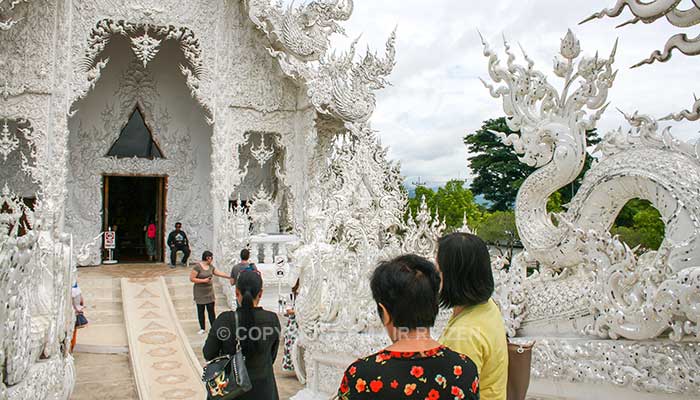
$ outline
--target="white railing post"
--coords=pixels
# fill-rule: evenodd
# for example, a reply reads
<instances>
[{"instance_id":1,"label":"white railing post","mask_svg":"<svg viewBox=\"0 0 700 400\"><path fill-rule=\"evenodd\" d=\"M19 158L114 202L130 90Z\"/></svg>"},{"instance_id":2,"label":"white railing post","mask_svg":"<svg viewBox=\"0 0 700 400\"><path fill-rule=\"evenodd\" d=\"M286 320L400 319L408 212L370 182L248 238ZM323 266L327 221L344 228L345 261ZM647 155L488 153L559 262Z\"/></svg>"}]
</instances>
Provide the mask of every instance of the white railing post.
<instances>
[{"instance_id":1,"label":"white railing post","mask_svg":"<svg viewBox=\"0 0 700 400\"><path fill-rule=\"evenodd\" d=\"M287 259L287 246L286 242L281 242L279 243L278 244L278 253L277 255L285 258L286 261Z\"/></svg>"},{"instance_id":2,"label":"white railing post","mask_svg":"<svg viewBox=\"0 0 700 400\"><path fill-rule=\"evenodd\" d=\"M255 263L259 263L259 244L252 239L250 244L251 248L251 258Z\"/></svg>"},{"instance_id":3,"label":"white railing post","mask_svg":"<svg viewBox=\"0 0 700 400\"><path fill-rule=\"evenodd\" d=\"M270 264L274 262L273 251L273 242L265 242L264 245L264 263L266 264Z\"/></svg>"}]
</instances>

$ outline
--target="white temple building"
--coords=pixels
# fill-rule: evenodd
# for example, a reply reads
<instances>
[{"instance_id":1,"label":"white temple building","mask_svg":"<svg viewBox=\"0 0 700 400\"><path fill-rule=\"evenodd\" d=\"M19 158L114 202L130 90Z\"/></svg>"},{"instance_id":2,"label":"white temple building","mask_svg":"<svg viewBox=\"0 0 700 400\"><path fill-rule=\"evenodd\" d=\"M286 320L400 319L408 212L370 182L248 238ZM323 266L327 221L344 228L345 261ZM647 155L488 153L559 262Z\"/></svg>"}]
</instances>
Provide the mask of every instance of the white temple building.
<instances>
[{"instance_id":1,"label":"white temple building","mask_svg":"<svg viewBox=\"0 0 700 400\"><path fill-rule=\"evenodd\" d=\"M316 0L293 6L262 0L176 1L166 0L0 0L0 203L0 399L69 399L75 383L74 361L67 348L74 326L69 292L78 266L97 265L107 257L100 234L116 229L119 260L144 261L143 228L151 219L157 226L157 259L166 261L165 239L176 221L182 223L196 259L203 250L213 250L225 267L233 263L240 248L251 245L255 258L272 265L274 256L293 260L301 286L296 310L301 330L294 359L305 388L295 399L324 399L336 391L344 368L355 358L378 350L388 344L369 291L368 277L378 261L409 251L433 258L445 225L424 207L406 220L407 201L398 165L389 160L369 122L376 105L374 92L385 87L395 63L394 33L389 32L385 52L357 55L354 44L345 52L329 52L331 34L343 32L341 23L351 17L354 0ZM609 133L597 149L602 155L585 177L566 213L554 217L545 211L548 197L579 175L587 149L585 130L593 129L607 106L608 91L614 90L616 44L584 53L572 31L561 40L553 74L541 72L529 59L514 55L506 42L506 59L484 42L486 89L502 103L514 135L502 138L527 164L538 168L522 185L516 205L517 226L525 248L508 266L494 261L497 300L512 342L533 342L531 398L697 399L700 395L700 244L700 145L679 142L656 119L639 114L628 115L629 128ZM631 198L649 199L660 212L667 228L660 250L639 255L607 232L620 209ZM700 7L677 9L678 1L657 0L647 3L620 0L616 6L591 17L616 17L627 5L638 20L649 22L664 17L679 27L700 24ZM666 61L674 50L697 55L697 41L675 37L648 62ZM125 302L142 308L141 296L163 289L161 281L143 279L144 288L124 287ZM132 356L168 335L145 336L134 326L127 328ZM700 113L700 102L668 119L697 121ZM179 395L202 394L201 386L178 387ZM181 333L176 318L164 319L160 326ZM149 303L172 314L172 303Z\"/></svg>"}]
</instances>

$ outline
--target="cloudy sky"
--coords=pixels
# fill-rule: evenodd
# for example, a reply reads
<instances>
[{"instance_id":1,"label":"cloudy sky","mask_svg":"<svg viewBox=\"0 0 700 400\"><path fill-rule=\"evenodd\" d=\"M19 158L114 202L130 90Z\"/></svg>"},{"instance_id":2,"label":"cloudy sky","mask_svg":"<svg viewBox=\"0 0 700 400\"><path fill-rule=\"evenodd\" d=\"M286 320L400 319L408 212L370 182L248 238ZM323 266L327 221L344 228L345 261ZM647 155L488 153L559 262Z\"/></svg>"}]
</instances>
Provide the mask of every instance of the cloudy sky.
<instances>
[{"instance_id":1,"label":"cloudy sky","mask_svg":"<svg viewBox=\"0 0 700 400\"><path fill-rule=\"evenodd\" d=\"M462 142L462 136L479 128L483 120L503 115L500 101L490 97L478 78L487 78L487 62L483 55L477 29L482 32L492 45L502 51L501 35L505 34L512 44L520 43L541 70L552 76L552 60L559 48L559 40L570 27L580 40L584 55L592 55L597 51L607 57L616 38L620 39L616 65L620 70L609 99L612 103L598 127L603 133L622 125L624 121L615 107L627 112L637 110L659 117L692 106L694 89L700 94L700 57L690 58L676 54L667 64L656 64L632 70L628 68L662 46L667 38L680 31L663 21L648 25L640 24L614 29L622 20L595 20L579 27L578 22L601 9L612 6L615 0L494 0L486 1L464 0L355 0L355 11L350 21L344 24L348 37L334 36L334 45L341 50L361 34L359 50L368 46L381 52L392 29L397 26L397 65L391 78L392 86L378 93L378 107L372 119L373 127L379 131L384 145L389 145L391 158L401 161L403 173L409 186L420 178L431 186L439 185L452 178L470 179L466 149ZM677 124L672 132L687 141L699 138L700 124ZM550 82L561 83L550 77ZM693 37L698 33L690 30Z\"/></svg>"}]
</instances>

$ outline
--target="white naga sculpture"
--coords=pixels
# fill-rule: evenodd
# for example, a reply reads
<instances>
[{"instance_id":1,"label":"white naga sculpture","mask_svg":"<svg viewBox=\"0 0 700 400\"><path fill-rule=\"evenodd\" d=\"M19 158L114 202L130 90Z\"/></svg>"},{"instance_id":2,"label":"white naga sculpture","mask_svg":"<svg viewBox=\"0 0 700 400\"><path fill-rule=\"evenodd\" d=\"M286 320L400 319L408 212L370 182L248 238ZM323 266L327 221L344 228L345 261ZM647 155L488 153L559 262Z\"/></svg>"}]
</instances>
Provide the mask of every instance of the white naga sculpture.
<instances>
[{"instance_id":1,"label":"white naga sculpture","mask_svg":"<svg viewBox=\"0 0 700 400\"><path fill-rule=\"evenodd\" d=\"M586 152L586 131L593 128L607 106L607 96L617 74L613 69L616 44L608 58L582 56L579 43L570 30L561 42L560 54L554 60L554 74L564 81L558 90L524 53L525 65L518 64L507 42L505 64L485 42L484 53L489 59L489 74L495 85L484 82L493 96L502 100L512 135L499 134L503 142L513 147L522 162L538 168L522 185L516 201L516 222L526 251L515 257L509 271L498 272L497 300L510 311L505 316L509 334L537 340L533 355L533 395L558 396L582 398L594 385L600 396L634 397L637 390L652 398L695 398L700 395L698 366L700 329L700 246L697 239L700 232L700 145L681 142L670 135L670 126L662 129L654 118L637 114L625 115L631 127L629 132L610 131L595 150L601 155L584 177L582 185L564 213L554 216L546 212L546 201L553 192L573 181L582 170ZM665 236L659 250L639 255L608 232L621 208L632 198L648 199L660 212L665 225ZM648 23L667 14L672 23L679 14L700 16L700 8L679 12L675 8L680 1L658 1L646 4L634 0L618 2L616 7L599 15L617 16L627 4L638 19ZM665 118L697 120L697 102L693 109ZM525 266L539 266L539 272L525 277Z\"/></svg>"}]
</instances>

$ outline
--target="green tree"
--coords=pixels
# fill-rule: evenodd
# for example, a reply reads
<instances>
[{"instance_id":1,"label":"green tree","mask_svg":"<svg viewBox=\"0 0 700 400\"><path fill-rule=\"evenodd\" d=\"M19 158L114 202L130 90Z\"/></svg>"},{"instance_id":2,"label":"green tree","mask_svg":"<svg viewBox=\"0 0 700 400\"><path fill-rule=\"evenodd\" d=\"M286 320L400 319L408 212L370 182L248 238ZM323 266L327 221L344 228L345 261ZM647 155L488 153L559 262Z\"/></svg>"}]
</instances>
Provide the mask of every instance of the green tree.
<instances>
[{"instance_id":1,"label":"green tree","mask_svg":"<svg viewBox=\"0 0 700 400\"><path fill-rule=\"evenodd\" d=\"M519 161L512 148L503 144L493 132L501 132L507 134L515 133L508 128L505 117L485 121L480 129L464 138L464 142L467 146L470 155L468 159L470 167L475 175L470 188L474 194L483 195L485 199L492 203L491 210L507 210L513 207L519 189L523 182L535 169ZM554 211L560 211L561 205L569 202L580 185L583 176L592 163L593 158L587 153L585 164L581 173L574 182L559 190L560 196L550 201L549 207ZM595 145L600 141L595 130L587 132L588 145Z\"/></svg>"},{"instance_id":2,"label":"green tree","mask_svg":"<svg viewBox=\"0 0 700 400\"><path fill-rule=\"evenodd\" d=\"M431 217L435 215L437 209L441 219L445 219L446 227L447 231L453 231L462 226L463 220L465 213L469 224L473 226L479 222L483 214L482 208L474 201L474 197L471 191L464 187L465 182L461 180L450 180L443 186L434 191L432 189L421 186L416 187L414 196L409 199L409 211L415 216L419 208L422 196L425 196L427 204L431 211Z\"/></svg>"},{"instance_id":3,"label":"green tree","mask_svg":"<svg viewBox=\"0 0 700 400\"><path fill-rule=\"evenodd\" d=\"M619 213L613 226L610 232L616 235L629 246L633 248L640 246L640 251L651 250L657 250L663 240L665 232L665 227L660 214L649 201L637 199L633 199L628 202Z\"/></svg>"},{"instance_id":4,"label":"green tree","mask_svg":"<svg viewBox=\"0 0 700 400\"><path fill-rule=\"evenodd\" d=\"M492 203L491 210L507 210L512 208L519 188L526 177L532 173L534 169L519 161L516 155L511 148L503 144L491 131L503 132L507 134L513 133L507 126L505 118L486 120L480 129L464 138L464 142L467 146L469 152L472 156L467 159L474 174L470 189L473 193L483 195L485 199Z\"/></svg>"},{"instance_id":5,"label":"green tree","mask_svg":"<svg viewBox=\"0 0 700 400\"><path fill-rule=\"evenodd\" d=\"M510 259L512 257L513 247L520 241L516 225L514 212L510 210L507 211L497 211L487 214L480 224L476 227L478 236L488 243L499 247L504 247L508 249L506 256Z\"/></svg>"}]
</instances>

